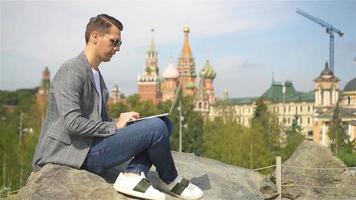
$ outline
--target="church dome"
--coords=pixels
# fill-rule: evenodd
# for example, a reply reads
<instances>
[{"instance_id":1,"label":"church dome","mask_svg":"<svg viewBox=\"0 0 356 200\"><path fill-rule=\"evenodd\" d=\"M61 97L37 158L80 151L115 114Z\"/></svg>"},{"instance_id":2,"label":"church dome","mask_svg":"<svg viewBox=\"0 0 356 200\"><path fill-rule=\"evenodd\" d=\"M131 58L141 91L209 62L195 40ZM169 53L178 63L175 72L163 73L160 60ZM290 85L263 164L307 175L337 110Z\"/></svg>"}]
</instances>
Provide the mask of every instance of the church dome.
<instances>
[{"instance_id":1,"label":"church dome","mask_svg":"<svg viewBox=\"0 0 356 200\"><path fill-rule=\"evenodd\" d=\"M190 32L190 28L186 25L183 30L185 32L189 33Z\"/></svg>"},{"instance_id":2,"label":"church dome","mask_svg":"<svg viewBox=\"0 0 356 200\"><path fill-rule=\"evenodd\" d=\"M354 78L348 82L345 86L344 88L344 92L349 91L356 91L356 78Z\"/></svg>"},{"instance_id":3,"label":"church dome","mask_svg":"<svg viewBox=\"0 0 356 200\"><path fill-rule=\"evenodd\" d=\"M163 78L167 79L170 78L177 78L179 77L179 73L176 67L172 61L173 60L170 60L166 68L163 73Z\"/></svg>"},{"instance_id":4,"label":"church dome","mask_svg":"<svg viewBox=\"0 0 356 200\"><path fill-rule=\"evenodd\" d=\"M186 87L188 89L195 89L195 84L193 82L189 82Z\"/></svg>"},{"instance_id":5,"label":"church dome","mask_svg":"<svg viewBox=\"0 0 356 200\"><path fill-rule=\"evenodd\" d=\"M214 79L216 77L216 73L209 61L210 60L206 60L205 64L204 64L203 68L200 73L200 77L207 79Z\"/></svg>"}]
</instances>

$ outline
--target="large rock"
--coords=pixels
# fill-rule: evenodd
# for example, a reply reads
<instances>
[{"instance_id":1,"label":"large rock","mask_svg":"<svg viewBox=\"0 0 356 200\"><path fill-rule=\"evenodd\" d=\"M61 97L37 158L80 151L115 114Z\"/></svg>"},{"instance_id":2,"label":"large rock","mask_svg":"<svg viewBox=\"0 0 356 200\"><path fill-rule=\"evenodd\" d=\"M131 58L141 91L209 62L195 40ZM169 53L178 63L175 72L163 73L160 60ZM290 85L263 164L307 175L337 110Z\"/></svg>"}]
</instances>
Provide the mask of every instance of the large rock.
<instances>
[{"instance_id":1,"label":"large rock","mask_svg":"<svg viewBox=\"0 0 356 200\"><path fill-rule=\"evenodd\" d=\"M251 199L266 199L275 197L276 191L275 185L260 174L250 170L229 165L210 159L195 156L191 154L173 152L174 159L179 173L190 180L204 190L204 199L208 200L231 199L241 199L246 200ZM67 200L71 199L102 200L106 199L111 200L132 199L132 197L128 197L116 192L113 188L112 184L120 170L124 168L123 166L109 170L105 176L101 177L83 170L78 170L63 166L48 164L38 172L32 173L28 179L25 187L21 189L15 199L34 199L39 200L46 199ZM152 180L152 184L156 185L158 176L153 168L148 175L148 178ZM167 195L167 200L176 200L177 198Z\"/></svg>"},{"instance_id":2,"label":"large rock","mask_svg":"<svg viewBox=\"0 0 356 200\"><path fill-rule=\"evenodd\" d=\"M15 199L27 199L40 200L51 199L56 200L83 199L95 199L102 200L106 199L119 200L124 200L123 195L118 195L116 191L112 189L111 185L105 182L105 180L99 176L83 170L77 170L69 167L51 164L48 164L38 172L31 174L27 181L26 186L21 189Z\"/></svg>"},{"instance_id":3,"label":"large rock","mask_svg":"<svg viewBox=\"0 0 356 200\"><path fill-rule=\"evenodd\" d=\"M282 164L282 193L283 199L296 199L300 200L303 199L307 200L311 199L336 200L356 199L356 177L352 176L350 172L342 161L332 155L332 152L327 148L313 142L305 142L298 147L291 157Z\"/></svg>"}]
</instances>

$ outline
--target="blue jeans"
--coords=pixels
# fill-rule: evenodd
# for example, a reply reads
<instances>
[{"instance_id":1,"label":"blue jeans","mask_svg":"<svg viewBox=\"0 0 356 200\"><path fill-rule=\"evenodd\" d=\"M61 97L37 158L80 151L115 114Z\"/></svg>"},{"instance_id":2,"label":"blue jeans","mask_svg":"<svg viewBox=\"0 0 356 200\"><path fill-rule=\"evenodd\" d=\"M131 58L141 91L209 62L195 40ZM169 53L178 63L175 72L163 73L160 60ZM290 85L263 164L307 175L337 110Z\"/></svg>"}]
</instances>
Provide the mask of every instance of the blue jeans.
<instances>
[{"instance_id":1,"label":"blue jeans","mask_svg":"<svg viewBox=\"0 0 356 200\"><path fill-rule=\"evenodd\" d=\"M99 137L94 138L93 143L81 168L97 174L102 174L105 170L123 163L133 158L129 164L125 172L139 173L144 172L146 176L153 163L161 179L167 184L173 181L177 177L177 173L170 149L169 137L172 131L172 125L168 118L163 117L161 118L156 118L139 121L117 130L115 135L103 138Z\"/></svg>"}]
</instances>

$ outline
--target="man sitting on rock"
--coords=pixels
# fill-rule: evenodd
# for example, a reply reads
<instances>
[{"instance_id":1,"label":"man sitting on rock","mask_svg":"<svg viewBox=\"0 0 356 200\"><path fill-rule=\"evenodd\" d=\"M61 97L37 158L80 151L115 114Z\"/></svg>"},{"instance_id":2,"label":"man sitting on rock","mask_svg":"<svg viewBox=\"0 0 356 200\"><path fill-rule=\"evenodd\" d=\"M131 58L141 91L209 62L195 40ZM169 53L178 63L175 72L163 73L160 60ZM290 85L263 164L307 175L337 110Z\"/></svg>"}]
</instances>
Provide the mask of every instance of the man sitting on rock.
<instances>
[{"instance_id":1,"label":"man sitting on rock","mask_svg":"<svg viewBox=\"0 0 356 200\"><path fill-rule=\"evenodd\" d=\"M97 174L101 174L107 169L125 162L133 158L124 173L119 174L114 184L114 188L119 192L141 198L159 200L165 199L165 194L155 189L145 177L153 164L156 168L160 179L158 186L160 190L184 199L200 199L203 195L202 190L177 174L170 148L169 139L172 129L171 121L165 117L144 120L127 125L129 121L140 118L139 113L131 111L132 112L121 113L117 121L109 121L106 106L109 93L99 69L100 62L109 62L122 45L121 34L123 27L120 21L106 14L102 14L90 19L86 27L85 36L86 45L84 51L77 56L63 63L57 72L49 89L47 114L36 149L33 161L34 172L48 163L64 165L79 169L84 169Z\"/></svg>"}]
</instances>

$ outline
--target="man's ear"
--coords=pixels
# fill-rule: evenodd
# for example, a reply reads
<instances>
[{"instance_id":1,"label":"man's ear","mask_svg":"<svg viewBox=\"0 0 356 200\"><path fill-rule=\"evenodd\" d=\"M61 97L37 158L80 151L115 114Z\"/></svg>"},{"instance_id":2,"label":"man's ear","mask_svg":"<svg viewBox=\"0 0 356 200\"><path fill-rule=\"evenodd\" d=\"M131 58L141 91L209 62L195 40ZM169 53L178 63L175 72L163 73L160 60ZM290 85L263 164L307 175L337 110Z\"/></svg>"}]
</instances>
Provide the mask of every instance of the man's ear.
<instances>
[{"instance_id":1,"label":"man's ear","mask_svg":"<svg viewBox=\"0 0 356 200\"><path fill-rule=\"evenodd\" d=\"M90 37L94 45L95 43L95 46L98 42L99 38L99 33L96 31L94 31L92 32Z\"/></svg>"}]
</instances>

